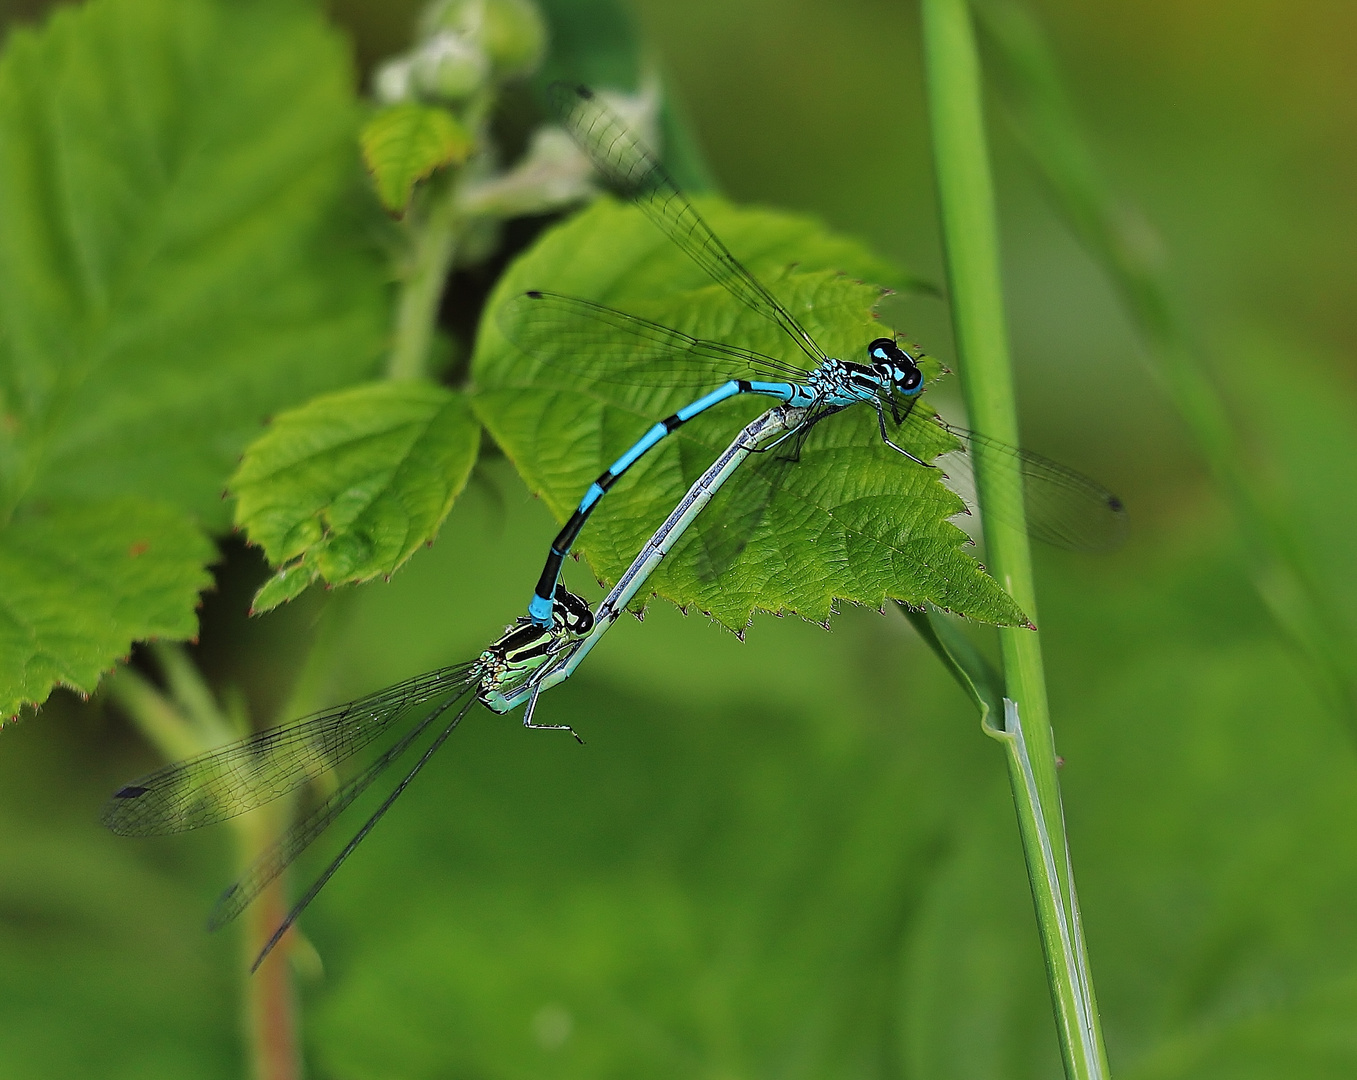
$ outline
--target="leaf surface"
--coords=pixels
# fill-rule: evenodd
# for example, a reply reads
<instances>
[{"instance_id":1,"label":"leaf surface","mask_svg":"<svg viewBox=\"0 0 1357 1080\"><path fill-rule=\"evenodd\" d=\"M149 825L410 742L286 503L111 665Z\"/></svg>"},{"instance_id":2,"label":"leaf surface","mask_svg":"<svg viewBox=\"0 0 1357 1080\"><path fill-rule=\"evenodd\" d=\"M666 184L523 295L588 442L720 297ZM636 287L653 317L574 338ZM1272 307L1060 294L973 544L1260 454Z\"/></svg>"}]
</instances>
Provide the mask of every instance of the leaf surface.
<instances>
[{"instance_id":1,"label":"leaf surface","mask_svg":"<svg viewBox=\"0 0 1357 1080\"><path fill-rule=\"evenodd\" d=\"M824 622L839 599L878 607L888 599L933 605L988 622L1020 625L1026 617L965 550L966 537L949 519L965 506L928 471L881 445L875 415L864 405L829 418L812 429L797 464L784 463L776 452L754 457L721 492L651 579L653 590L682 606L694 605L734 630L746 626L753 611L790 612ZM556 354L527 356L509 343L494 321L494 306L536 287L603 303L692 335L759 350L785 362L801 363L801 354L775 326L732 300L633 209L604 201L543 237L502 279L484 320L473 363L478 414L559 520L569 515L590 483L654 422L699 396L701 391L667 384L661 363L649 387L585 377L570 365L577 335ZM833 356L861 360L868 342L884 333L872 314L883 290L845 275L909 284L909 279L852 241L836 238L805 218L702 202L713 228ZM762 398L729 401L687 425L637 464L607 495L577 545L602 579L615 580L686 489L747 422L773 402ZM913 451L926 460L953 447L946 435L926 433Z\"/></svg>"},{"instance_id":2,"label":"leaf surface","mask_svg":"<svg viewBox=\"0 0 1357 1080\"><path fill-rule=\"evenodd\" d=\"M181 639L195 636L197 595L211 580L204 566L214 558L214 546L181 511L145 499L125 497L69 504L19 518L0 531L0 689L0 717L11 717L23 703L44 699L54 684L89 694L115 659L126 653L132 641L162 637Z\"/></svg>"},{"instance_id":3,"label":"leaf surface","mask_svg":"<svg viewBox=\"0 0 1357 1080\"><path fill-rule=\"evenodd\" d=\"M472 145L471 133L448 111L442 107L406 102L379 111L364 126L359 137L362 153L383 206L393 213L403 214L409 205L415 185L441 167L465 161Z\"/></svg>"},{"instance_id":4,"label":"leaf surface","mask_svg":"<svg viewBox=\"0 0 1357 1080\"><path fill-rule=\"evenodd\" d=\"M479 447L480 428L464 396L441 386L412 381L371 383L324 396L278 416L267 433L250 447L230 484L237 501L237 522L281 569L255 599L255 610L267 610L320 579L338 585L393 573L419 546L431 540L467 481Z\"/></svg>"},{"instance_id":5,"label":"leaf surface","mask_svg":"<svg viewBox=\"0 0 1357 1080\"><path fill-rule=\"evenodd\" d=\"M43 517L42 509L131 497L158 501L164 512L215 531L230 523L221 491L240 454L268 414L366 375L379 357L385 324L385 287L378 252L353 243L355 213L378 215L363 195L353 142L358 119L346 46L315 13L300 5L211 4L196 0L98 0L84 7L59 9L41 29L15 29L0 56L0 533L37 518L70 525L77 516ZM89 689L93 675L129 651L137 626L167 637L194 633L194 603L187 593L175 619L160 607L133 612L140 591L108 583L126 610L100 634L62 656L59 635L28 658L13 656L6 670L28 672L19 684L0 686L0 698L42 701L52 678ZM0 594L40 606L10 613L22 626L51 616L33 582L72 605L68 620L86 626L107 614L81 590L82 574L58 582L54 562L44 577L0 579ZM55 552L83 550L81 534L65 539L45 530ZM153 545L135 567L182 549ZM200 537L201 569L212 547Z\"/></svg>"}]
</instances>

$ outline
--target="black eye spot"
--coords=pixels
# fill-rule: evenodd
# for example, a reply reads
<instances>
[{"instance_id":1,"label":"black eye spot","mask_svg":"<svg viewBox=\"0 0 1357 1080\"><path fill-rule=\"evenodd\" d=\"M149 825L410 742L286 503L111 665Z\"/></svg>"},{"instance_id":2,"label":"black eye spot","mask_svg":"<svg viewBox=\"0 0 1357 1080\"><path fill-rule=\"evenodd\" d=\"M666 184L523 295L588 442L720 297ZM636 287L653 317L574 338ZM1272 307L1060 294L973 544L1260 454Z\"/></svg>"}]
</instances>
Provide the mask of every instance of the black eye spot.
<instances>
[{"instance_id":1,"label":"black eye spot","mask_svg":"<svg viewBox=\"0 0 1357 1080\"><path fill-rule=\"evenodd\" d=\"M918 388L922 382L922 372L916 367L910 367L906 373L904 378L899 384L903 390L913 390Z\"/></svg>"}]
</instances>

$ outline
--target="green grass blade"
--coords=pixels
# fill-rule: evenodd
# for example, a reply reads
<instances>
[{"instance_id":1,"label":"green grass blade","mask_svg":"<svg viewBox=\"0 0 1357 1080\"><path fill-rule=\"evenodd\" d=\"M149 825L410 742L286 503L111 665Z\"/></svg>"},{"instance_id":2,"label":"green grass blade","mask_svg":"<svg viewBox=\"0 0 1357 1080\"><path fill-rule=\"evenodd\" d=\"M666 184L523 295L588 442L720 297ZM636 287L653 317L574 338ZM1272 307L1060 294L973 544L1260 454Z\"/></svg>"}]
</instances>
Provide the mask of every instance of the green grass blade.
<instances>
[{"instance_id":1,"label":"green grass blade","mask_svg":"<svg viewBox=\"0 0 1357 1080\"><path fill-rule=\"evenodd\" d=\"M1017 442L1017 419L1003 311L994 202L982 113L980 72L970 15L965 0L925 0L922 6L927 90L953 317L964 394L973 428L1008 444ZM1073 1079L1108 1075L1090 979L1069 927L1078 927L1073 891L1059 884L1072 881L1064 832L1039 637L1032 629L999 629L1007 697L1018 703L1023 716L1024 754L1010 754L1010 774L1047 967L1066 1074ZM1037 616L1027 537L1021 522L986 516L984 524L990 569L1028 615ZM1020 503L1021 476L1010 460L979 450L975 463L977 493L982 510L988 502Z\"/></svg>"},{"instance_id":2,"label":"green grass blade","mask_svg":"<svg viewBox=\"0 0 1357 1080\"><path fill-rule=\"evenodd\" d=\"M1188 330L1160 267L1134 232L1135 219L1117 202L1093 161L1041 29L1029 13L1017 3L986 3L977 6L980 25L992 47L1011 124L1072 230L1109 277L1148 344L1156 366L1223 494L1229 501L1247 544L1256 589L1278 624L1305 655L1331 706L1357 731L1357 645L1304 555L1292 521L1259 498L1257 470L1251 469L1205 357Z\"/></svg>"}]
</instances>

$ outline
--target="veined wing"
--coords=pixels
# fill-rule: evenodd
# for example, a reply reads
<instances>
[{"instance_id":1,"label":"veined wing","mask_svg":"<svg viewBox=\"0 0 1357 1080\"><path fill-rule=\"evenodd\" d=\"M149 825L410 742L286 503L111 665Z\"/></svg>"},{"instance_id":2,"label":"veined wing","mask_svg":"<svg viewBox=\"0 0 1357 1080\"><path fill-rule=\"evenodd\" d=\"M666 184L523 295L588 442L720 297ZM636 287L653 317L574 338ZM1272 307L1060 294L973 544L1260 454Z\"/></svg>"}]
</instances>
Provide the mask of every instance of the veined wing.
<instances>
[{"instance_id":1,"label":"veined wing","mask_svg":"<svg viewBox=\"0 0 1357 1080\"><path fill-rule=\"evenodd\" d=\"M623 195L635 203L669 238L742 303L779 325L817 366L829 358L804 328L734 256L701 217L651 150L588 88L556 82L549 90L552 106L566 130L589 157L598 172Z\"/></svg>"},{"instance_id":2,"label":"veined wing","mask_svg":"<svg viewBox=\"0 0 1357 1080\"><path fill-rule=\"evenodd\" d=\"M339 853L294 904L282 922L275 929L256 957L251 967L253 973L356 848L361 843L457 727L475 702L475 698L470 698L458 710L451 721L443 728L406 775L390 793ZM419 731L445 712L451 701L435 710L421 721Z\"/></svg>"},{"instance_id":3,"label":"veined wing","mask_svg":"<svg viewBox=\"0 0 1357 1080\"><path fill-rule=\"evenodd\" d=\"M987 504L983 509L1012 524L1022 521L1031 537L1061 549L1090 552L1105 552L1117 548L1125 539L1128 527L1127 509L1119 498L1094 479L1043 456L947 423L936 416L913 410L901 426L906 429L927 423L941 428L962 443L960 449L939 458L937 463L946 475L948 484L972 507L977 505L973 466L975 448L983 447L985 453L1007 457L1019 467L1023 478L1023 506Z\"/></svg>"},{"instance_id":4,"label":"veined wing","mask_svg":"<svg viewBox=\"0 0 1357 1080\"><path fill-rule=\"evenodd\" d=\"M807 371L757 352L728 344L696 338L647 320L590 301L535 289L518 295L500 306L496 322L511 343L544 363L594 381L631 385L714 386L733 378L765 378L777 381L805 382Z\"/></svg>"},{"instance_id":5,"label":"veined wing","mask_svg":"<svg viewBox=\"0 0 1357 1080\"><path fill-rule=\"evenodd\" d=\"M349 703L314 714L294 724L270 729L179 763L168 765L118 790L101 813L103 823L117 834L147 836L181 832L226 820L278 798L337 765L372 742L413 709L440 696L467 689L477 678L475 664L463 664L426 673Z\"/></svg>"},{"instance_id":6,"label":"veined wing","mask_svg":"<svg viewBox=\"0 0 1357 1080\"><path fill-rule=\"evenodd\" d=\"M409 731L359 773L348 780L306 816L289 827L278 840L262 853L238 880L226 889L219 898L208 920L208 930L216 930L234 919L395 762L455 699L434 708Z\"/></svg>"},{"instance_id":7,"label":"veined wing","mask_svg":"<svg viewBox=\"0 0 1357 1080\"><path fill-rule=\"evenodd\" d=\"M971 460L976 446L1008 457L1018 465L1024 480L1024 504L988 506L987 510L1001 520L1023 524L1034 539L1068 550L1095 552L1111 550L1124 541L1128 520L1123 502L1092 478L1041 456L944 422L934 414L916 408L906 416L895 438L928 458L938 453L941 431L961 445L935 457L947 485L971 507L976 506ZM806 512L823 513L838 527L891 551L901 543L896 514L869 516L854 523L835 503L821 499L807 471L823 474L822 449L809 442L805 445L806 465L798 466L789 455L799 457L804 439L795 436L742 466L673 550L673 559L690 559L700 580L717 580L745 551L775 499L790 498ZM929 471L905 458L892 455L894 468L916 470L922 478ZM801 437L812 426L838 409L811 415L800 430ZM766 536L775 545L775 535Z\"/></svg>"}]
</instances>

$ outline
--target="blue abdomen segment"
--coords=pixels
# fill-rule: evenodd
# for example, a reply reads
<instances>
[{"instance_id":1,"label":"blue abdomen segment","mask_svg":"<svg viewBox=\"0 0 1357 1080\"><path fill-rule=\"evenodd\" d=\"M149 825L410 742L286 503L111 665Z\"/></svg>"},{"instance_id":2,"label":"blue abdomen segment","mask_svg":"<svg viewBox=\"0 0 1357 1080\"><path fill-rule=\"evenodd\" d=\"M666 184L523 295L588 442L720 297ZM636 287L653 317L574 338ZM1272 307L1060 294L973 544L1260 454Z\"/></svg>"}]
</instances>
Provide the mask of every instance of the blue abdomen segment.
<instances>
[{"instance_id":1,"label":"blue abdomen segment","mask_svg":"<svg viewBox=\"0 0 1357 1080\"><path fill-rule=\"evenodd\" d=\"M807 405L812 399L812 391L807 387L792 383L740 380L733 380L684 407L652 427L590 486L577 508L553 542L543 570L528 609L529 616L536 625L544 627L551 624L552 600L564 560L594 508L611 486L646 453L685 423L723 401L740 394L753 394L770 397L792 405Z\"/></svg>"}]
</instances>

